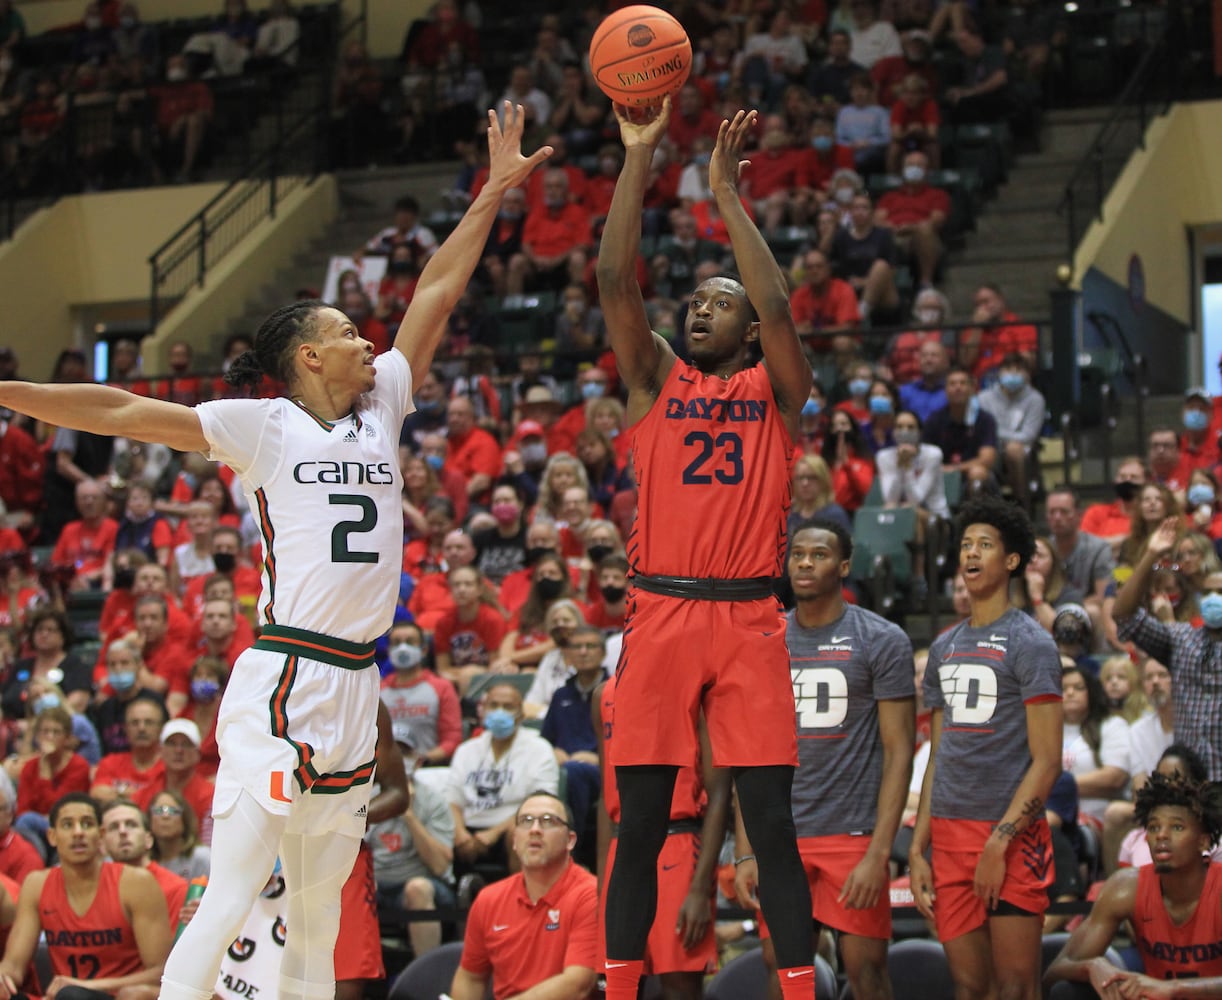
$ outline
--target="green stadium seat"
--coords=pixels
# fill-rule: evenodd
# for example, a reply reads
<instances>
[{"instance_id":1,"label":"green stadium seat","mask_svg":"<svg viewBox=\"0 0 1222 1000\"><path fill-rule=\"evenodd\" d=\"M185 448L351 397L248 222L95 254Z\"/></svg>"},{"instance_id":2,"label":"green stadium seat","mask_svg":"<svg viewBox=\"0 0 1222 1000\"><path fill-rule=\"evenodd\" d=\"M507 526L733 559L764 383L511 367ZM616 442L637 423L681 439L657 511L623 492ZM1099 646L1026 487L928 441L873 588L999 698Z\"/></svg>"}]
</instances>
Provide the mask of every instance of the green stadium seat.
<instances>
[{"instance_id":1,"label":"green stadium seat","mask_svg":"<svg viewBox=\"0 0 1222 1000\"><path fill-rule=\"evenodd\" d=\"M510 684L520 691L524 698L533 683L534 677L533 673L510 674L487 672L475 676L470 682L465 696L468 700L477 701L491 687L497 684L504 683Z\"/></svg>"}]
</instances>

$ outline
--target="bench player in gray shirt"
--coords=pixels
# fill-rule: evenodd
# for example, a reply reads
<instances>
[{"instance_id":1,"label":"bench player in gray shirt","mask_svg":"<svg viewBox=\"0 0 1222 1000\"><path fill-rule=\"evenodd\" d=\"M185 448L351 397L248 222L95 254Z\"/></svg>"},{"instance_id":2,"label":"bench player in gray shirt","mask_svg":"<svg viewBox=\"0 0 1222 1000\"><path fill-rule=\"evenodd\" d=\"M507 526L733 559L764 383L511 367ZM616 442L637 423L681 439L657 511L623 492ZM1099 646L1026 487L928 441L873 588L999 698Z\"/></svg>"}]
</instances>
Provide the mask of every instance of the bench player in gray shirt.
<instances>
[{"instance_id":1,"label":"bench player in gray shirt","mask_svg":"<svg viewBox=\"0 0 1222 1000\"><path fill-rule=\"evenodd\" d=\"M967 502L960 513L962 529L959 559L971 606L970 618L938 637L931 647L924 682L925 703L931 708L931 757L922 788L909 860L912 891L919 910L934 921L945 948L958 999L1003 997L1014 1000L1039 1000L1042 918L1048 904L1047 889L1052 877L1052 848L1043 809L1062 766L1061 666L1050 635L1009 602L1009 580L1022 572L1034 549L1034 532L1023 510L998 498L985 496Z\"/></svg>"},{"instance_id":2,"label":"bench player in gray shirt","mask_svg":"<svg viewBox=\"0 0 1222 1000\"><path fill-rule=\"evenodd\" d=\"M787 616L787 640L797 715L799 763L793 782L792 803L800 853L810 885L814 922L838 931L844 966L855 999L891 1000L892 992L887 967L887 943L890 938L889 855L906 800L914 750L915 704L913 648L906 634L894 624L869 611L846 603L841 592L852 558L852 538L838 523L818 520L793 535L787 569L798 606ZM736 886L741 904L753 907L757 870L746 835L739 822ZM775 973L770 943L766 941L764 955Z\"/></svg>"}]
</instances>

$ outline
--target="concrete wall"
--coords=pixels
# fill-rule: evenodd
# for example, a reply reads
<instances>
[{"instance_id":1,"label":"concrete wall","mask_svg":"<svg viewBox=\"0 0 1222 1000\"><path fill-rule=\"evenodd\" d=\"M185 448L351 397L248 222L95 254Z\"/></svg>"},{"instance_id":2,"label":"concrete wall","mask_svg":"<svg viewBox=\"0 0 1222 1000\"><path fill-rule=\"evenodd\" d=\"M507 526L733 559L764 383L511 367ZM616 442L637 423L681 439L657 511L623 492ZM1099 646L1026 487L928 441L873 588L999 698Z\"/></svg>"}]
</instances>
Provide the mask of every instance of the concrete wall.
<instances>
[{"instance_id":1,"label":"concrete wall","mask_svg":"<svg viewBox=\"0 0 1222 1000\"><path fill-rule=\"evenodd\" d=\"M367 39L374 57L391 57L398 54L407 27L413 19L425 16L431 0L368 0L369 25ZM26 22L30 34L36 34L62 26L79 22L85 5L85 0L18 0L16 6ZM146 21L168 20L175 18L192 18L218 14L224 9L223 0L139 0L140 17ZM342 0L346 20L360 12L362 0ZM249 9L256 12L266 9L269 0L248 0Z\"/></svg>"},{"instance_id":2,"label":"concrete wall","mask_svg":"<svg viewBox=\"0 0 1222 1000\"><path fill-rule=\"evenodd\" d=\"M1087 232L1075 257L1075 275L1078 281L1093 267L1117 284L1127 288L1130 258L1137 253L1142 259L1148 303L1184 324L1192 322L1193 271L1187 234L1188 227L1222 221L1222 177L1216 167L1222 160L1222 101L1178 105L1148 128L1146 148L1134 154L1105 202L1102 223L1096 222Z\"/></svg>"}]
</instances>

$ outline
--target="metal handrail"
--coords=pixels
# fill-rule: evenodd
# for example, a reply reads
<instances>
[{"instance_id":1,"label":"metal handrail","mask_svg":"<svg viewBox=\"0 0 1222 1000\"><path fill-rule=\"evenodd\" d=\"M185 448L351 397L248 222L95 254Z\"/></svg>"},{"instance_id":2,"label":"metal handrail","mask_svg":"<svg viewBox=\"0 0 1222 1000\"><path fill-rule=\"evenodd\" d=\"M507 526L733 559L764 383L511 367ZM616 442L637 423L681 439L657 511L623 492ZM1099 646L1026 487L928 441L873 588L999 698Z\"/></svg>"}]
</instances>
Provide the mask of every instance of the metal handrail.
<instances>
[{"instance_id":1,"label":"metal handrail","mask_svg":"<svg viewBox=\"0 0 1222 1000\"><path fill-rule=\"evenodd\" d=\"M1109 154L1115 156L1117 151L1112 149L1122 122L1129 119L1135 105L1139 124L1138 148L1144 148L1146 128L1149 120L1148 105L1152 103L1149 90L1157 72L1164 68L1164 58L1168 56L1167 33L1165 27L1154 42L1145 50L1128 81L1114 102L1112 111L1100 127L1067 182L1056 212L1067 219L1067 259L1072 259L1081 236L1089 222L1079 228L1081 217L1077 188L1088 181L1092 182L1093 196L1090 201L1089 220L1102 220L1103 203L1115 179L1105 177L1105 165ZM1172 97L1169 92L1162 97L1160 115L1170 105Z\"/></svg>"}]
</instances>

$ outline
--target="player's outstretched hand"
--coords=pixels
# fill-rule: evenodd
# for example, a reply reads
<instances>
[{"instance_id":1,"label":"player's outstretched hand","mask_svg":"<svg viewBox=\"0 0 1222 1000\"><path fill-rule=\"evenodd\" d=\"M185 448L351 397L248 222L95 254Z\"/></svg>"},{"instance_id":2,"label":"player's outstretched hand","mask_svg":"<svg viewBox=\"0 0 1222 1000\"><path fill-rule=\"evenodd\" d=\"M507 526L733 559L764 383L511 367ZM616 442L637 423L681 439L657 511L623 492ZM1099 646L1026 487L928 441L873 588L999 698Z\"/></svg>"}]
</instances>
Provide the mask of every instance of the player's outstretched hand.
<instances>
[{"instance_id":1,"label":"player's outstretched hand","mask_svg":"<svg viewBox=\"0 0 1222 1000\"><path fill-rule=\"evenodd\" d=\"M504 101L500 119L495 108L488 111L489 183L503 190L519 186L536 167L552 155L553 147L545 145L528 157L522 156L521 143L525 125L525 112L523 106Z\"/></svg>"},{"instance_id":2,"label":"player's outstretched hand","mask_svg":"<svg viewBox=\"0 0 1222 1000\"><path fill-rule=\"evenodd\" d=\"M620 127L621 139L626 149L636 146L644 146L652 150L656 148L666 134L671 114L671 97L667 94L661 105L630 108L616 103L613 107L614 113Z\"/></svg>"},{"instance_id":3,"label":"player's outstretched hand","mask_svg":"<svg viewBox=\"0 0 1222 1000\"><path fill-rule=\"evenodd\" d=\"M755 110L737 112L732 120L723 120L720 126L715 146L711 156L709 171L709 188L715 192L722 182L728 182L736 187L743 170L749 162L740 158L758 114Z\"/></svg>"},{"instance_id":4,"label":"player's outstretched hand","mask_svg":"<svg viewBox=\"0 0 1222 1000\"><path fill-rule=\"evenodd\" d=\"M1148 546L1151 553L1160 558L1168 554L1176 544L1179 533L1180 522L1178 517L1168 517L1162 522L1148 540Z\"/></svg>"},{"instance_id":5,"label":"player's outstretched hand","mask_svg":"<svg viewBox=\"0 0 1222 1000\"><path fill-rule=\"evenodd\" d=\"M935 900L934 883L931 866L923 855L909 854L909 869L910 887L914 897L914 903L921 915L930 920L934 919L933 905Z\"/></svg>"}]
</instances>

